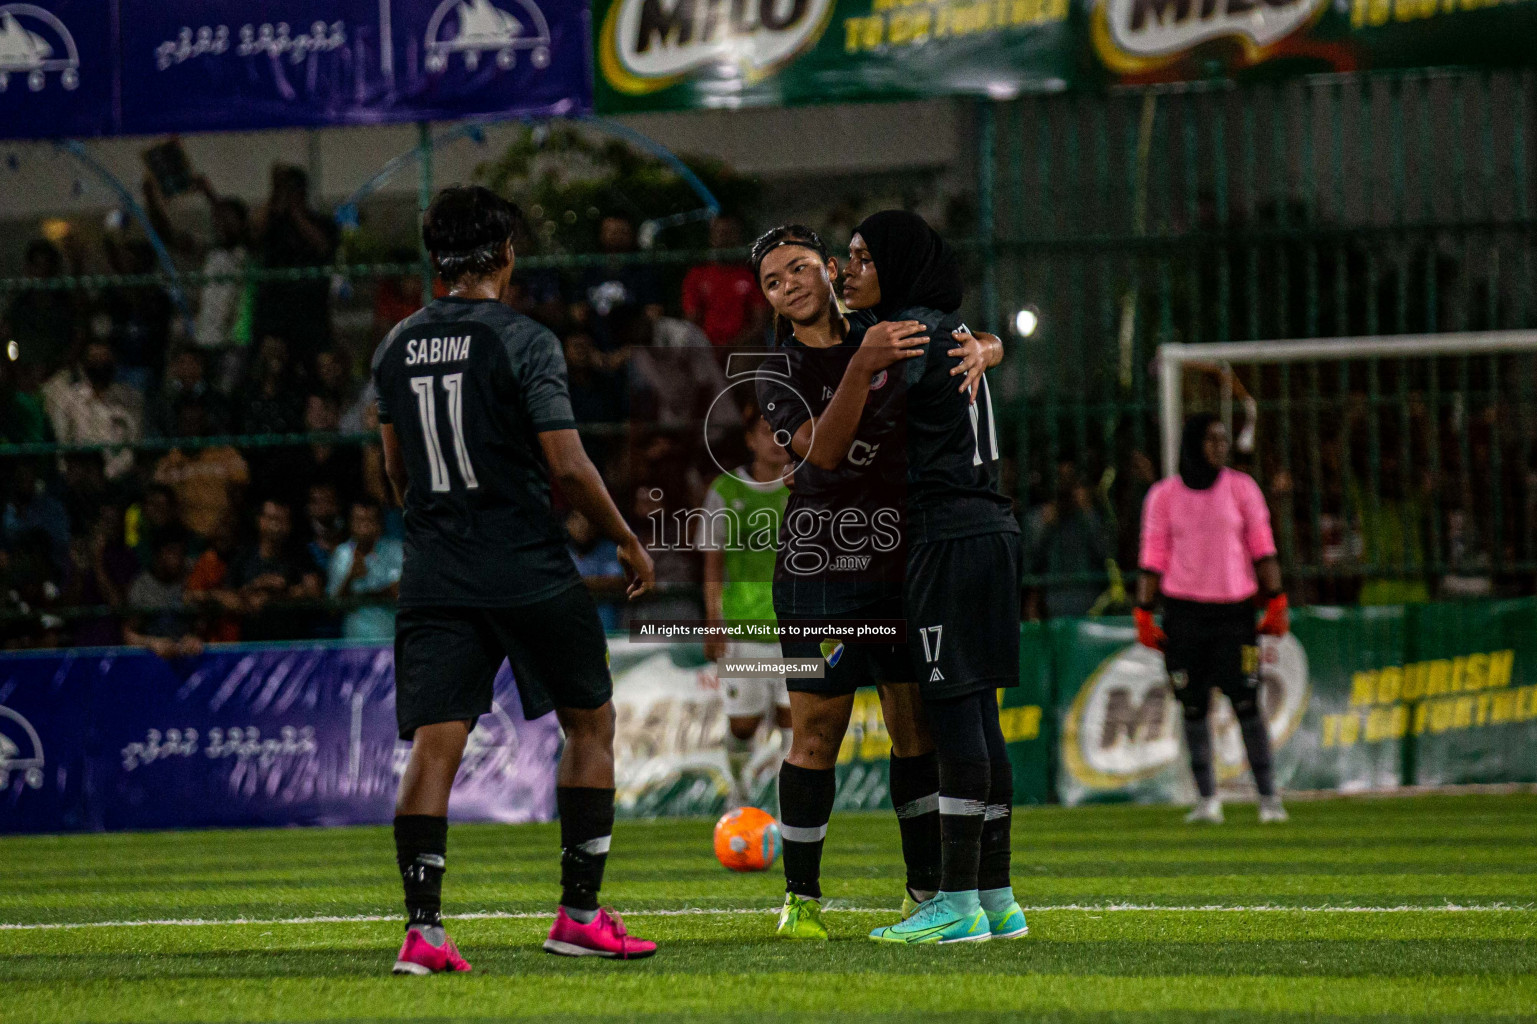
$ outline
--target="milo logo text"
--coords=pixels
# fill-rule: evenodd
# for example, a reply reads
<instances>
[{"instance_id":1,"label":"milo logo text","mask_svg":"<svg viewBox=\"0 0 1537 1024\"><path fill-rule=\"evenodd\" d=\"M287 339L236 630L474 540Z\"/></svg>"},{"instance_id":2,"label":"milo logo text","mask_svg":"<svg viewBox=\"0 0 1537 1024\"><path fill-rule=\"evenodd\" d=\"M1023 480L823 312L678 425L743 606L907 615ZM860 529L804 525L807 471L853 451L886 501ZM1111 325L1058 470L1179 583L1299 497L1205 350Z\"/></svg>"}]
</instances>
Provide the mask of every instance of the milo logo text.
<instances>
[{"instance_id":1,"label":"milo logo text","mask_svg":"<svg viewBox=\"0 0 1537 1024\"><path fill-rule=\"evenodd\" d=\"M834 0L613 0L602 26L599 58L603 76L612 87L636 95L667 87L693 70L726 67L749 78L765 76L817 41L826 27Z\"/></svg>"},{"instance_id":2,"label":"milo logo text","mask_svg":"<svg viewBox=\"0 0 1537 1024\"><path fill-rule=\"evenodd\" d=\"M1092 33L1096 48L1109 68L1126 74L1147 71L1176 60L1200 43L1231 36L1242 48L1249 63L1263 58L1265 51L1311 23L1324 8L1328 0L1099 0L1093 14Z\"/></svg>"}]
</instances>

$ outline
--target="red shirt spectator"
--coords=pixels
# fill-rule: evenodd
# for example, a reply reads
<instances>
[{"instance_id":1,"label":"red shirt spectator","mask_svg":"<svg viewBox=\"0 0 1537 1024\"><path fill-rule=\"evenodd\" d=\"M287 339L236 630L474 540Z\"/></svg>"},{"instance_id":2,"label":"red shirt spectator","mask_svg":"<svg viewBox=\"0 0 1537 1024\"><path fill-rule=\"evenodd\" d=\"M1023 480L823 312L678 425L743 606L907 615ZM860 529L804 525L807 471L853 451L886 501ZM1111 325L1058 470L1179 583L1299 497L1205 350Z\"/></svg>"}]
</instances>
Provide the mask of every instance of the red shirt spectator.
<instances>
[{"instance_id":1,"label":"red shirt spectator","mask_svg":"<svg viewBox=\"0 0 1537 1024\"><path fill-rule=\"evenodd\" d=\"M684 279L682 290L682 303L685 316L703 329L712 346L732 346L751 342L753 334L762 330L768 308L751 268L742 264L711 262L690 269ZM722 215L711 222L709 244L712 249L732 248L740 244L740 226L734 218Z\"/></svg>"}]
</instances>

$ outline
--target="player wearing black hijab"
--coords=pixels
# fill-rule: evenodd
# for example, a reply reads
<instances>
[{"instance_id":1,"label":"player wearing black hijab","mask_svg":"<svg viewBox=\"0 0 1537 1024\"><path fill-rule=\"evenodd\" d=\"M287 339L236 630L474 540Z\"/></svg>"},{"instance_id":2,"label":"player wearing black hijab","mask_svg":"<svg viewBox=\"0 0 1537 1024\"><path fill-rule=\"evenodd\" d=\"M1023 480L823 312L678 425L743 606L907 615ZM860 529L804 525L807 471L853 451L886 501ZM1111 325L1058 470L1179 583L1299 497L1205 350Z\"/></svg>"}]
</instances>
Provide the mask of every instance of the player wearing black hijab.
<instances>
[{"instance_id":1,"label":"player wearing black hijab","mask_svg":"<svg viewBox=\"0 0 1537 1024\"><path fill-rule=\"evenodd\" d=\"M908 561L905 596L909 646L940 761L941 891L900 924L875 929L871 938L908 944L971 941L1026 935L1025 918L1013 896L1009 875L1012 772L1000 726L996 689L1018 685L1020 532L1008 499L999 492L997 432L985 376L972 399L954 387L948 361L933 350L898 365L904 376L906 407ZM961 329L962 276L956 254L920 216L902 211L883 211L862 221L852 239L842 295L850 309L872 311L881 321L916 320L934 337Z\"/></svg>"}]
</instances>

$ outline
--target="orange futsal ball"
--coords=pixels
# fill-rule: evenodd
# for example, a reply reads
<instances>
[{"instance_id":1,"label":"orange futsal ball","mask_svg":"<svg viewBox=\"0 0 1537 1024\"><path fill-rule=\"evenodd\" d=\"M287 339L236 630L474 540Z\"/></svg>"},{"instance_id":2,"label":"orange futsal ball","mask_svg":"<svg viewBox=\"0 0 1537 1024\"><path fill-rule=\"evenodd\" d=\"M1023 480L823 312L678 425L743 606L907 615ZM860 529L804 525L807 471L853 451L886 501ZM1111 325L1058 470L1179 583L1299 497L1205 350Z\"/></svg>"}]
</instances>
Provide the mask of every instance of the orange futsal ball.
<instances>
[{"instance_id":1,"label":"orange futsal ball","mask_svg":"<svg viewBox=\"0 0 1537 1024\"><path fill-rule=\"evenodd\" d=\"M775 863L781 847L780 829L775 817L763 810L752 807L744 807L727 812L717 823L714 832L714 851L721 864L734 871L760 871L769 869Z\"/></svg>"}]
</instances>

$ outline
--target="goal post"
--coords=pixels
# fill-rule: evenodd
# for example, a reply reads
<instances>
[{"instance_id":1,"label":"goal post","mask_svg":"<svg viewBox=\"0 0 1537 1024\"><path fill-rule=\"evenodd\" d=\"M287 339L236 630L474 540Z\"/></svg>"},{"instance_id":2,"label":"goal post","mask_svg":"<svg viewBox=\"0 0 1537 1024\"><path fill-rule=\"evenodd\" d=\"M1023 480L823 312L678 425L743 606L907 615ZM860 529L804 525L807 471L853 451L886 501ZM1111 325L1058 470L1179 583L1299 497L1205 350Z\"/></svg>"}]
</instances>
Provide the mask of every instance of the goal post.
<instances>
[{"instance_id":1,"label":"goal post","mask_svg":"<svg viewBox=\"0 0 1537 1024\"><path fill-rule=\"evenodd\" d=\"M1216 343L1208 344L1168 343L1160 345L1157 351L1160 396L1159 405L1162 459L1165 476L1177 472L1180 436L1183 419L1183 371L1188 363L1209 363L1246 365L1420 358L1537 353L1537 331L1500 331Z\"/></svg>"}]
</instances>

